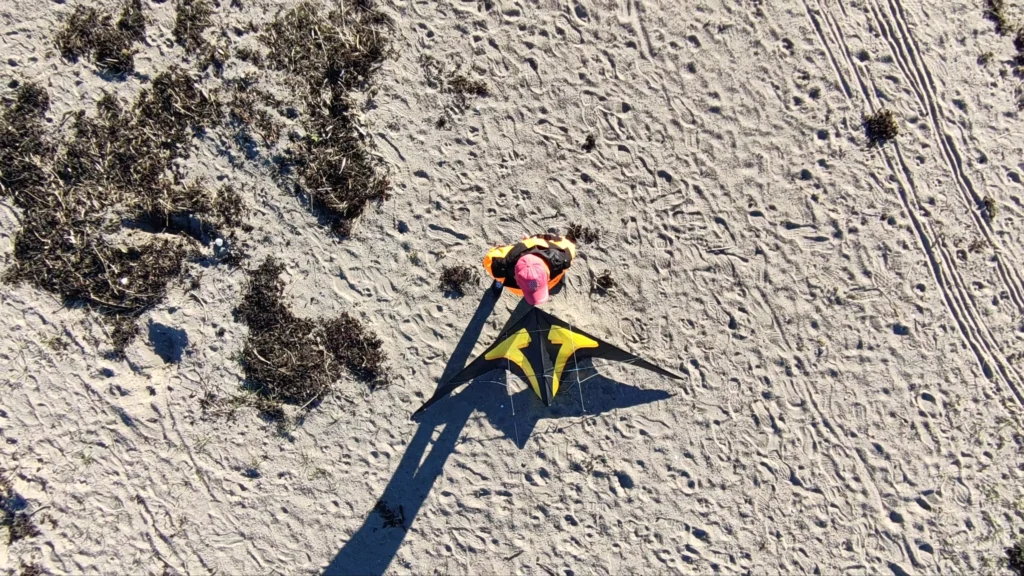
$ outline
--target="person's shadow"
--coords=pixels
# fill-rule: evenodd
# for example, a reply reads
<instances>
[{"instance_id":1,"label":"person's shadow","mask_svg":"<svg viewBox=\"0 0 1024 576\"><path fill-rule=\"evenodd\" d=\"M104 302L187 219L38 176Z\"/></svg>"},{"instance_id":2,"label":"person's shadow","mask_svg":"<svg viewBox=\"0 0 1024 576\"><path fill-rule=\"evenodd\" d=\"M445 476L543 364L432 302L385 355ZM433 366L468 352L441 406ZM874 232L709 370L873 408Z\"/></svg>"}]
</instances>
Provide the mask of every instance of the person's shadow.
<instances>
[{"instance_id":1,"label":"person's shadow","mask_svg":"<svg viewBox=\"0 0 1024 576\"><path fill-rule=\"evenodd\" d=\"M393 476L362 525L343 546L325 570L324 575L377 575L385 572L394 558L414 520L453 451L464 427L475 410L482 410L491 424L522 448L541 418L579 417L666 399L672 395L662 390L646 390L622 384L600 376L584 366L585 382L579 389L574 383L557 396L551 407L545 407L529 387L511 396L506 393L507 372L493 372L468 384L462 392L451 395L417 417L419 425ZM440 382L455 374L465 366L485 324L497 302L497 297L488 289L447 364ZM530 306L521 301L504 326L511 326ZM440 426L443 430L431 445L430 439Z\"/></svg>"}]
</instances>

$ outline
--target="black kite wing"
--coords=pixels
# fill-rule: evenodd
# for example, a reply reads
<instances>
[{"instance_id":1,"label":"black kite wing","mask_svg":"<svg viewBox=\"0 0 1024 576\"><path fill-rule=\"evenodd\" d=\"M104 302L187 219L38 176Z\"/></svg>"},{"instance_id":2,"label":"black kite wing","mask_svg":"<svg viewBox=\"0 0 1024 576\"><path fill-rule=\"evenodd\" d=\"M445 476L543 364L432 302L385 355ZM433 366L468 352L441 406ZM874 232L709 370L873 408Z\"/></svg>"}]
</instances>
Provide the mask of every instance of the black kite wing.
<instances>
[{"instance_id":1,"label":"black kite wing","mask_svg":"<svg viewBox=\"0 0 1024 576\"><path fill-rule=\"evenodd\" d=\"M548 406L557 393L563 374L574 371L578 362L586 358L601 358L635 365L674 379L681 377L624 350L602 341L539 309L533 308L517 322L502 333L499 339L461 371L443 383L429 400L414 413L414 417L464 384L492 370L510 370L529 383L539 398Z\"/></svg>"},{"instance_id":2,"label":"black kite wing","mask_svg":"<svg viewBox=\"0 0 1024 576\"><path fill-rule=\"evenodd\" d=\"M502 333L497 341L458 373L443 383L431 398L412 415L414 417L464 384L493 370L508 370L514 372L529 383L537 395L543 399L547 391L542 384L543 377L550 363L546 359L537 330L537 317L534 309L527 313L517 322Z\"/></svg>"},{"instance_id":3,"label":"black kite wing","mask_svg":"<svg viewBox=\"0 0 1024 576\"><path fill-rule=\"evenodd\" d=\"M547 325L547 341L551 347L549 354L554 358L552 380L552 397L558 391L563 375L574 370L578 362L586 358L599 358L631 364L677 380L683 379L675 374L624 350L603 341L574 327L553 315L537 310L542 319L540 323Z\"/></svg>"}]
</instances>

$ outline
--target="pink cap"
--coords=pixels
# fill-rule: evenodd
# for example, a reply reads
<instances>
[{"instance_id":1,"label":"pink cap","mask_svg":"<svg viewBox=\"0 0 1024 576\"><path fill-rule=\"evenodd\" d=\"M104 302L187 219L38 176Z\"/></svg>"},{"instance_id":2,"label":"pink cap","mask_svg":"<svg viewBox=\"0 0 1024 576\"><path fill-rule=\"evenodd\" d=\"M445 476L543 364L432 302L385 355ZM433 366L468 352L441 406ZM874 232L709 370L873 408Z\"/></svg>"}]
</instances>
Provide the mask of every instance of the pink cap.
<instances>
[{"instance_id":1,"label":"pink cap","mask_svg":"<svg viewBox=\"0 0 1024 576\"><path fill-rule=\"evenodd\" d=\"M528 254L521 257L518 261L515 268L515 276L518 287L524 292L524 298L529 304L534 306L545 303L549 298L548 284L549 280L549 271L546 263L539 256Z\"/></svg>"}]
</instances>

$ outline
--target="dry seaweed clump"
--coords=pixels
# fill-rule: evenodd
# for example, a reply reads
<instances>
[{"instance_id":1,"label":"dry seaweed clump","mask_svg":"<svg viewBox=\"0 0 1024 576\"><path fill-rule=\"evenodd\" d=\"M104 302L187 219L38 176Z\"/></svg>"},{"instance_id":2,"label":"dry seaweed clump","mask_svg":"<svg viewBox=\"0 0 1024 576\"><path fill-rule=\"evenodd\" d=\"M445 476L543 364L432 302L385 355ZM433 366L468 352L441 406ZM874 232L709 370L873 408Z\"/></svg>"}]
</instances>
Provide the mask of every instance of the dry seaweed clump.
<instances>
[{"instance_id":1,"label":"dry seaweed clump","mask_svg":"<svg viewBox=\"0 0 1024 576\"><path fill-rule=\"evenodd\" d=\"M336 7L325 12L317 2L305 1L290 9L280 11L265 28L260 40L270 49L265 60L275 69L288 72L305 84L310 96L317 97L325 87L333 94L364 88L391 50L388 36L392 31L392 23L389 17L375 8L372 2L364 0L355 2L338 2Z\"/></svg>"},{"instance_id":2,"label":"dry seaweed clump","mask_svg":"<svg viewBox=\"0 0 1024 576\"><path fill-rule=\"evenodd\" d=\"M1018 30L1014 39L1014 46L1017 51L1016 64L1021 67L1024 67L1024 26L1021 26ZM1017 72L1017 76L1024 75L1024 70L1018 68Z\"/></svg>"},{"instance_id":3,"label":"dry seaweed clump","mask_svg":"<svg viewBox=\"0 0 1024 576\"><path fill-rule=\"evenodd\" d=\"M8 544L19 540L39 536L41 532L32 519L31 515L26 512L28 504L20 495L15 492L8 478L0 474L0 526L8 529Z\"/></svg>"},{"instance_id":4,"label":"dry seaweed clump","mask_svg":"<svg viewBox=\"0 0 1024 576\"><path fill-rule=\"evenodd\" d=\"M346 372L374 387L383 383L386 376L386 359L380 339L365 329L359 321L344 313L331 320L314 320L295 317L281 300L285 286L279 276L284 267L272 258L268 258L255 270L249 272L248 288L236 312L238 319L249 326L249 336L243 351L243 364L250 387L274 401L307 406L323 398Z\"/></svg>"},{"instance_id":5,"label":"dry seaweed clump","mask_svg":"<svg viewBox=\"0 0 1024 576\"><path fill-rule=\"evenodd\" d=\"M35 84L28 83L19 85L12 98L4 98L5 109L0 114L0 195L16 197L45 184L50 177L42 159L52 157L55 150L46 133L45 115L50 105L49 96L43 88Z\"/></svg>"},{"instance_id":6,"label":"dry seaweed clump","mask_svg":"<svg viewBox=\"0 0 1024 576\"><path fill-rule=\"evenodd\" d=\"M596 147L596 137L592 134L588 134L585 138L582 148L584 152L589 152L593 151Z\"/></svg>"},{"instance_id":7,"label":"dry seaweed clump","mask_svg":"<svg viewBox=\"0 0 1024 576\"><path fill-rule=\"evenodd\" d=\"M238 193L211 194L196 183L186 184L178 160L188 156L193 132L204 124L216 121L220 106L205 96L189 75L173 69L154 78L152 85L142 91L133 106L125 108L113 95L100 98L94 117L81 111L73 115L66 134L49 134L44 117L49 105L45 90L33 84L21 84L0 117L0 192L22 210L21 227L14 239L14 263L4 271L4 281L28 283L57 294L68 302L82 302L114 317L115 329L109 330L118 355L136 333L120 323L119 316L131 319L163 298L168 283L180 274L184 261L194 251L182 237L135 236L136 240L113 240L125 225L144 230L201 233L205 228L236 225L240 218Z\"/></svg>"},{"instance_id":8,"label":"dry seaweed clump","mask_svg":"<svg viewBox=\"0 0 1024 576\"><path fill-rule=\"evenodd\" d=\"M590 244L600 241L600 234L599 230L577 223L570 223L565 234L566 238L575 243L581 241Z\"/></svg>"},{"instance_id":9,"label":"dry seaweed clump","mask_svg":"<svg viewBox=\"0 0 1024 576\"><path fill-rule=\"evenodd\" d=\"M26 564L22 563L20 572L18 576L42 576L47 573L41 565L37 563L32 563Z\"/></svg>"},{"instance_id":10,"label":"dry seaweed clump","mask_svg":"<svg viewBox=\"0 0 1024 576\"><path fill-rule=\"evenodd\" d=\"M137 52L133 47L134 42L141 42L145 40L147 19L143 13L141 0L125 0L121 6L120 17L115 21L112 14L90 7L78 5L62 27L56 34L55 41L62 56L69 61L76 61L83 56L91 59L102 72L120 76L133 73L135 69L134 57Z\"/></svg>"},{"instance_id":11,"label":"dry seaweed clump","mask_svg":"<svg viewBox=\"0 0 1024 576\"><path fill-rule=\"evenodd\" d=\"M176 14L172 35L176 43L182 46L188 53L196 53L207 45L203 35L204 31L212 25L213 5L207 0L178 0L175 6Z\"/></svg>"},{"instance_id":12,"label":"dry seaweed clump","mask_svg":"<svg viewBox=\"0 0 1024 576\"><path fill-rule=\"evenodd\" d=\"M895 139L899 132L896 120L892 112L887 109L882 109L875 113L864 117L864 125L869 143L869 145L877 145Z\"/></svg>"},{"instance_id":13,"label":"dry seaweed clump","mask_svg":"<svg viewBox=\"0 0 1024 576\"><path fill-rule=\"evenodd\" d=\"M380 204L387 199L390 184L381 161L369 152L370 144L359 135L354 118L347 112L347 104L336 102L330 111L317 111L306 122L307 134L298 145L298 152L294 162L305 189L315 208L321 212L330 228L339 236L346 237L350 235L352 222L362 214L370 203Z\"/></svg>"},{"instance_id":14,"label":"dry seaweed clump","mask_svg":"<svg viewBox=\"0 0 1024 576\"><path fill-rule=\"evenodd\" d=\"M1016 576L1024 576L1024 542L1017 541L1013 546L1006 548L1005 552L1007 557L1006 560L1006 567Z\"/></svg>"},{"instance_id":15,"label":"dry seaweed clump","mask_svg":"<svg viewBox=\"0 0 1024 576\"><path fill-rule=\"evenodd\" d=\"M983 216L987 221L992 222L998 214L998 205L994 199L990 196L986 196L981 200L980 205L981 211Z\"/></svg>"},{"instance_id":16,"label":"dry seaweed clump","mask_svg":"<svg viewBox=\"0 0 1024 576\"><path fill-rule=\"evenodd\" d=\"M475 284L480 280L475 270L465 265L455 265L451 266L444 266L440 275L439 288L447 294L457 297L464 296L467 285Z\"/></svg>"},{"instance_id":17,"label":"dry seaweed clump","mask_svg":"<svg viewBox=\"0 0 1024 576\"><path fill-rule=\"evenodd\" d=\"M306 113L302 123L305 134L287 159L287 164L294 165L305 193L333 231L342 236L350 234L352 221L362 214L368 204L386 201L390 186L383 161L371 152L373 143L364 137L351 100L351 92L365 87L390 51L391 20L369 2L342 3L328 12L311 2L304 2L293 8L280 12L265 28L260 40L269 48L265 61L275 69L288 73L304 85Z\"/></svg>"},{"instance_id":18,"label":"dry seaweed clump","mask_svg":"<svg viewBox=\"0 0 1024 576\"><path fill-rule=\"evenodd\" d=\"M419 60L424 72L428 86L439 90L453 97L453 108L460 113L464 112L468 107L470 97L486 97L490 95L490 89L485 81L477 79L471 79L461 72L461 66L457 66L453 69L449 69L441 62L429 55L422 55Z\"/></svg>"},{"instance_id":19,"label":"dry seaweed clump","mask_svg":"<svg viewBox=\"0 0 1024 576\"><path fill-rule=\"evenodd\" d=\"M284 104L268 92L257 86L258 80L253 76L243 76L224 81L229 97L226 101L229 125L237 131L235 140L246 149L255 149L254 135L258 136L267 147L277 143L280 138L283 127L281 122L270 110L280 107ZM249 156L255 156L254 152Z\"/></svg>"},{"instance_id":20,"label":"dry seaweed clump","mask_svg":"<svg viewBox=\"0 0 1024 576\"><path fill-rule=\"evenodd\" d=\"M986 16L996 24L996 32L1002 35L1006 35L1012 32L1014 28L1006 13L1005 0L987 0Z\"/></svg>"},{"instance_id":21,"label":"dry seaweed clump","mask_svg":"<svg viewBox=\"0 0 1024 576\"><path fill-rule=\"evenodd\" d=\"M591 289L592 292L602 296L605 295L617 286L617 283L614 279L609 271L606 271L596 276L592 276Z\"/></svg>"}]
</instances>

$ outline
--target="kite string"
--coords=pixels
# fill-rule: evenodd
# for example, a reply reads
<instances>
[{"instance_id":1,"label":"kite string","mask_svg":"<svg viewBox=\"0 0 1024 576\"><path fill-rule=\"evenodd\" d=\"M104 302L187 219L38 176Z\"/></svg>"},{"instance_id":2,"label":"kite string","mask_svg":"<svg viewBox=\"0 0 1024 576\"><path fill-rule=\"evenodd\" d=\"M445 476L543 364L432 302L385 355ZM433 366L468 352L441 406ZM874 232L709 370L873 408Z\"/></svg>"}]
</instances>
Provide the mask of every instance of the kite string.
<instances>
[{"instance_id":1,"label":"kite string","mask_svg":"<svg viewBox=\"0 0 1024 576\"><path fill-rule=\"evenodd\" d=\"M576 352L575 340L573 336L573 330L571 325L568 325L570 333L570 341L572 342L573 364L573 371L575 374L579 391L581 407L584 417L586 413L582 391L582 383L579 377L579 370Z\"/></svg>"},{"instance_id":2,"label":"kite string","mask_svg":"<svg viewBox=\"0 0 1024 576\"><path fill-rule=\"evenodd\" d=\"M512 411L512 418L516 439L516 444L519 448L521 445L519 441L518 428L517 421L514 404L514 395L511 394L509 389L506 386L506 392L508 396L510 403Z\"/></svg>"},{"instance_id":3,"label":"kite string","mask_svg":"<svg viewBox=\"0 0 1024 576\"><path fill-rule=\"evenodd\" d=\"M509 400L512 412L512 418L516 439L516 446L521 447L522 445L519 440L517 420L516 417L514 405L514 397L511 391L511 387L507 383L508 373L511 372L511 360L506 357L506 394Z\"/></svg>"}]
</instances>

